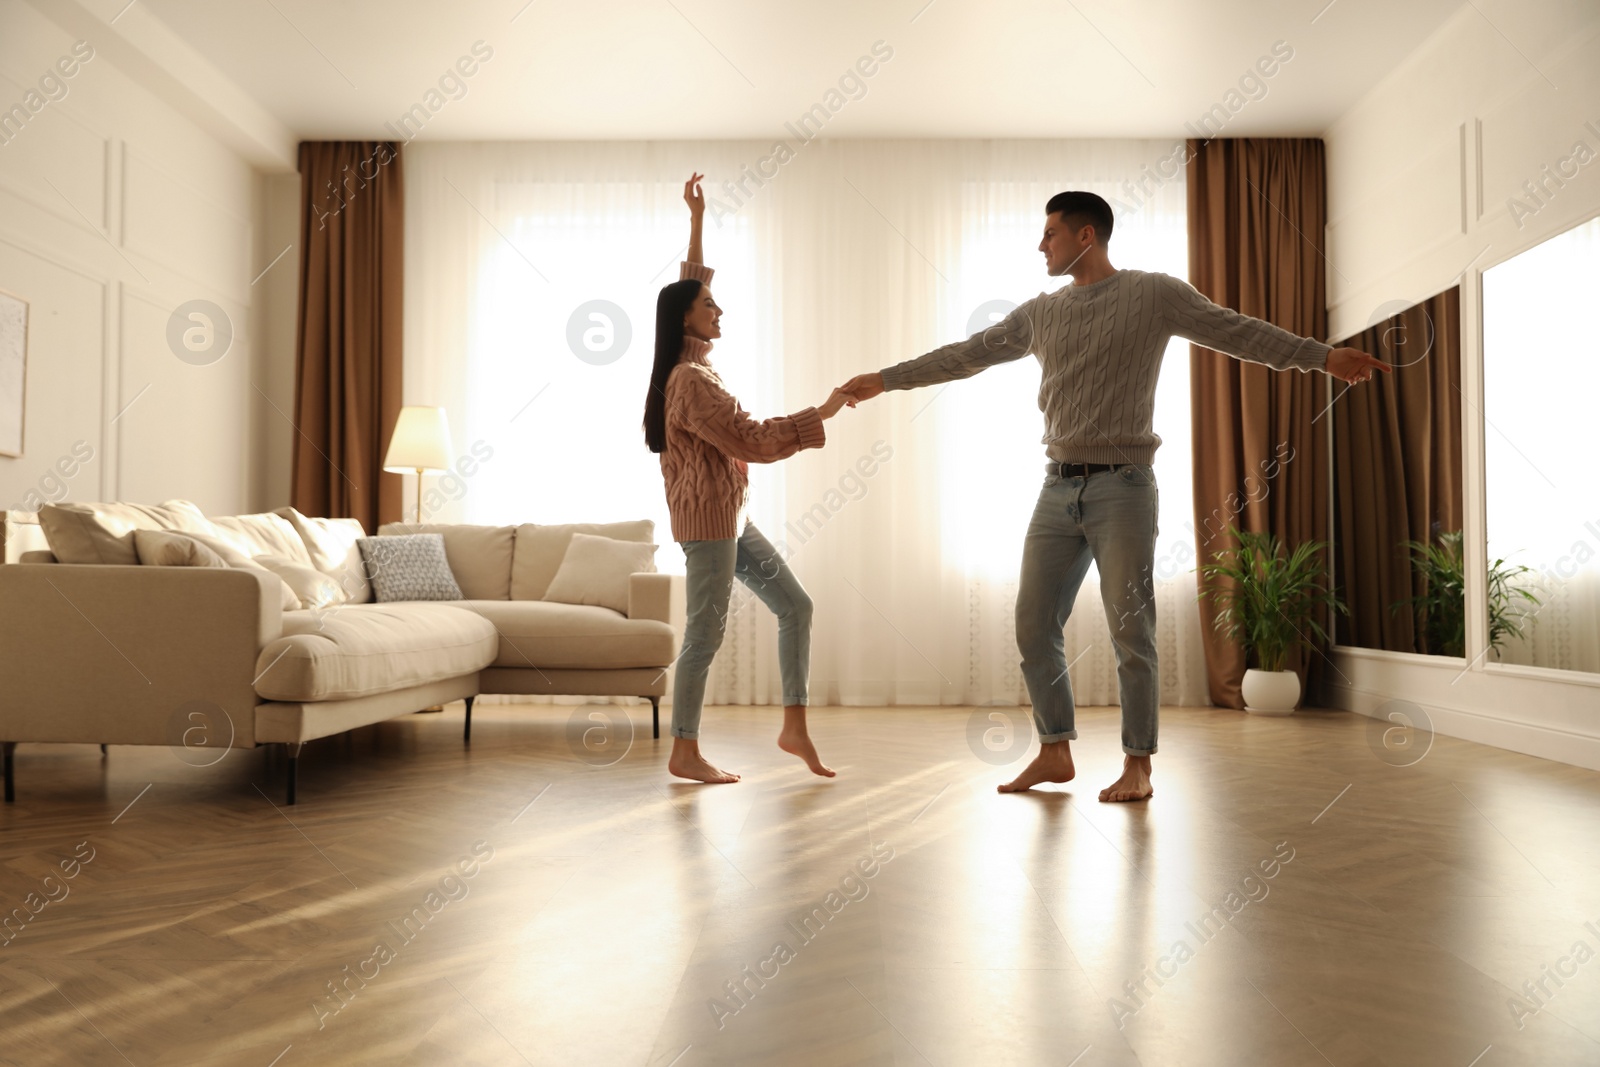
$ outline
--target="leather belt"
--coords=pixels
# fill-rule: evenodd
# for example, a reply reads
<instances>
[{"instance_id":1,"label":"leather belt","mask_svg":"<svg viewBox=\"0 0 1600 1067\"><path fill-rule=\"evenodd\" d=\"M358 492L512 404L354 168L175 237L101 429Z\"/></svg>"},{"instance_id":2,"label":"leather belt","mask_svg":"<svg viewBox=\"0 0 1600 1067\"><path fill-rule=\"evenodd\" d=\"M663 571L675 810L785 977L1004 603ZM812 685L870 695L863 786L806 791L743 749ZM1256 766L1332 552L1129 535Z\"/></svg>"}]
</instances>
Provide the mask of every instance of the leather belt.
<instances>
[{"instance_id":1,"label":"leather belt","mask_svg":"<svg viewBox=\"0 0 1600 1067\"><path fill-rule=\"evenodd\" d=\"M1048 468L1048 472L1056 474L1063 478L1074 477L1084 477L1097 472L1114 470L1127 464L1084 463L1051 463Z\"/></svg>"}]
</instances>

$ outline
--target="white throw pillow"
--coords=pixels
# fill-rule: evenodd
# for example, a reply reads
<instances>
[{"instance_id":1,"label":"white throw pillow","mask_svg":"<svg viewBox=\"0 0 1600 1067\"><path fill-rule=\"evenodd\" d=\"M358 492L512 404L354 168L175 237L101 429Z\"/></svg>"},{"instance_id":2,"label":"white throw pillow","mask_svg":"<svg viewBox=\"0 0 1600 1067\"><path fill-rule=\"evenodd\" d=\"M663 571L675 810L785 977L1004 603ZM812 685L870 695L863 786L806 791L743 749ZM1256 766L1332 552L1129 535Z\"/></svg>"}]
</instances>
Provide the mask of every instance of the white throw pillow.
<instances>
[{"instance_id":1,"label":"white throw pillow","mask_svg":"<svg viewBox=\"0 0 1600 1067\"><path fill-rule=\"evenodd\" d=\"M218 555L227 567L246 569L257 566L252 563L249 555L224 536L185 531L176 535L191 539Z\"/></svg>"},{"instance_id":2,"label":"white throw pillow","mask_svg":"<svg viewBox=\"0 0 1600 1067\"><path fill-rule=\"evenodd\" d=\"M140 564L155 566L182 566L266 570L253 562L224 540L198 533L180 533L139 529L133 532L134 547ZM300 610L300 599L293 589L279 577L281 610Z\"/></svg>"},{"instance_id":3,"label":"white throw pillow","mask_svg":"<svg viewBox=\"0 0 1600 1067\"><path fill-rule=\"evenodd\" d=\"M225 568L230 566L221 555L191 536L161 531L137 529L131 532L139 564L150 566L183 566Z\"/></svg>"},{"instance_id":4,"label":"white throw pillow","mask_svg":"<svg viewBox=\"0 0 1600 1067\"><path fill-rule=\"evenodd\" d=\"M655 544L618 540L574 532L562 561L543 598L554 602L602 606L626 615L629 607L630 574L655 571L654 554L658 548Z\"/></svg>"},{"instance_id":5,"label":"white throw pillow","mask_svg":"<svg viewBox=\"0 0 1600 1067\"><path fill-rule=\"evenodd\" d=\"M317 610L344 603L347 598L336 580L305 563L281 556L263 554L254 557L254 563L278 575L297 596L303 609Z\"/></svg>"},{"instance_id":6,"label":"white throw pillow","mask_svg":"<svg viewBox=\"0 0 1600 1067\"><path fill-rule=\"evenodd\" d=\"M270 512L212 518L211 522L217 533L251 558L263 555L281 557L302 565L311 565L311 558L302 538L292 524L283 516Z\"/></svg>"},{"instance_id":7,"label":"white throw pillow","mask_svg":"<svg viewBox=\"0 0 1600 1067\"><path fill-rule=\"evenodd\" d=\"M318 518L305 516L293 507L282 507L274 512L289 521L304 542L313 567L336 580L350 603L367 603L373 599L373 591L357 541L366 535L359 520L352 518Z\"/></svg>"},{"instance_id":8,"label":"white throw pillow","mask_svg":"<svg viewBox=\"0 0 1600 1067\"><path fill-rule=\"evenodd\" d=\"M134 565L139 562L132 534L137 529L211 533L216 529L195 504L180 499L157 505L143 505L124 503L81 503L65 502L44 505L38 513L40 525L57 560L65 564L111 564Z\"/></svg>"}]
</instances>

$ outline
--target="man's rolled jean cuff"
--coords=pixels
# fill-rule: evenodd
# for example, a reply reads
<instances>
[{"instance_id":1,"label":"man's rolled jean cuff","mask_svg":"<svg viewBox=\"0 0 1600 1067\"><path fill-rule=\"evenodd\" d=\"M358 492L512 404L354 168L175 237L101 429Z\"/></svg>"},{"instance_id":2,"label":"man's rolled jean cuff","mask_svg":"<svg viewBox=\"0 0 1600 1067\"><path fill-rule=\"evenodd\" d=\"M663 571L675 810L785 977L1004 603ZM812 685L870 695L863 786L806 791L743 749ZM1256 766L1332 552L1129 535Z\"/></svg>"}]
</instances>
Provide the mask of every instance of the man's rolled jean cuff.
<instances>
[{"instance_id":1,"label":"man's rolled jean cuff","mask_svg":"<svg viewBox=\"0 0 1600 1067\"><path fill-rule=\"evenodd\" d=\"M1079 737L1077 731L1074 729L1063 733L1045 735L1043 734L1039 735L1039 740L1041 744L1052 743L1056 743L1067 740L1075 740Z\"/></svg>"},{"instance_id":2,"label":"man's rolled jean cuff","mask_svg":"<svg viewBox=\"0 0 1600 1067\"><path fill-rule=\"evenodd\" d=\"M1155 747L1148 750L1139 750L1131 748L1127 746L1123 746L1124 754L1137 757L1147 757L1156 754L1157 750Z\"/></svg>"}]
</instances>

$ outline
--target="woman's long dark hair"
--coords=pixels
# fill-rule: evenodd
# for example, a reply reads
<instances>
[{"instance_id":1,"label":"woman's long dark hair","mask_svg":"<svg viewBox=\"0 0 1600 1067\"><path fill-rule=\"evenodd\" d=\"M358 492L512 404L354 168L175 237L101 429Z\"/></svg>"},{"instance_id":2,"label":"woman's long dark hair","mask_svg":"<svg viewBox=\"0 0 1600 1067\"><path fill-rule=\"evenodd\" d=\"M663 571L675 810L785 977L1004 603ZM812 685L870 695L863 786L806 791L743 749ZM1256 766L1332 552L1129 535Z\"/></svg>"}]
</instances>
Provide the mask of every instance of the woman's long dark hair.
<instances>
[{"instance_id":1,"label":"woman's long dark hair","mask_svg":"<svg viewBox=\"0 0 1600 1067\"><path fill-rule=\"evenodd\" d=\"M652 453L661 453L666 448L666 387L669 376L680 360L685 339L684 318L700 294L702 283L695 279L684 279L663 287L658 296L656 315L655 350L650 385L645 407L643 426L647 445Z\"/></svg>"}]
</instances>

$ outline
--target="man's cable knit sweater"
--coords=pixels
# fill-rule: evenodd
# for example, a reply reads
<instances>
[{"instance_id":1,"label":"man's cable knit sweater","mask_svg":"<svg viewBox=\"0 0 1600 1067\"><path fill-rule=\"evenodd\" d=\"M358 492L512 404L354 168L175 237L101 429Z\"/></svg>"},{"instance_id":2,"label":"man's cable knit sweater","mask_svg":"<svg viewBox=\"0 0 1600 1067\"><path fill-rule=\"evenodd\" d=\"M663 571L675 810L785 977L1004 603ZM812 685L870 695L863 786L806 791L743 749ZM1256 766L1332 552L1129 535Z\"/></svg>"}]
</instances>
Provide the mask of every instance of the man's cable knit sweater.
<instances>
[{"instance_id":1,"label":"man's cable knit sweater","mask_svg":"<svg viewBox=\"0 0 1600 1067\"><path fill-rule=\"evenodd\" d=\"M739 535L738 520L748 500L747 462L767 463L785 459L802 449L822 447L825 442L823 420L815 407L808 407L790 415L756 422L727 390L709 362L710 342L686 336L679 364L672 371L665 386L666 446L660 455L673 536L676 541L733 539ZM692 278L709 285L714 272L701 264L682 263L679 280Z\"/></svg>"},{"instance_id":2,"label":"man's cable knit sweater","mask_svg":"<svg viewBox=\"0 0 1600 1067\"><path fill-rule=\"evenodd\" d=\"M996 326L881 371L885 390L902 390L971 377L989 367L1034 353L1042 367L1038 404L1045 417L1044 442L1049 460L1060 462L1151 464L1162 439L1152 429L1156 383L1169 339L1177 335L1219 352L1281 370L1322 371L1331 347L1215 304L1185 282L1164 274L1121 269L1096 283L1066 286L1025 301Z\"/></svg>"}]
</instances>

